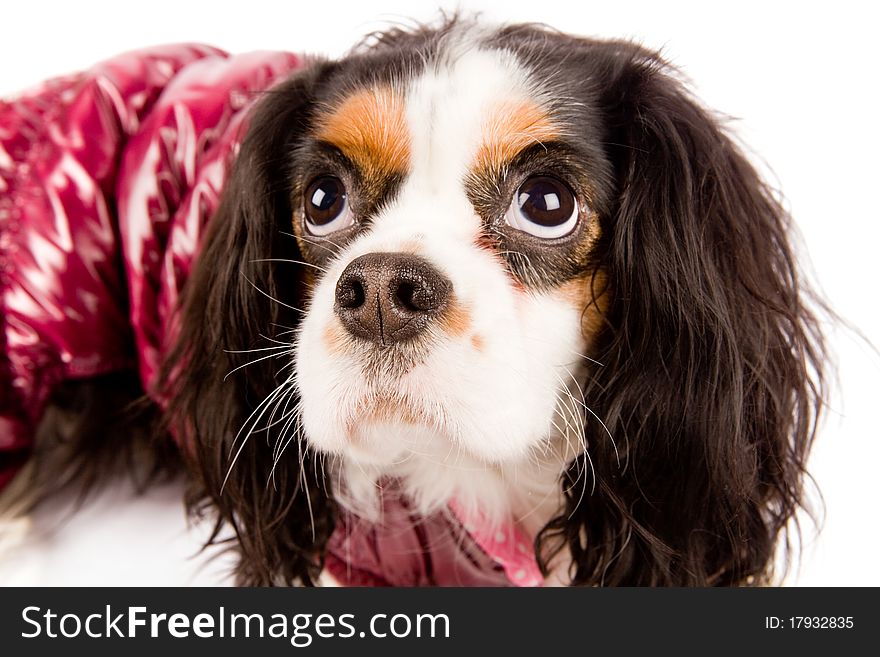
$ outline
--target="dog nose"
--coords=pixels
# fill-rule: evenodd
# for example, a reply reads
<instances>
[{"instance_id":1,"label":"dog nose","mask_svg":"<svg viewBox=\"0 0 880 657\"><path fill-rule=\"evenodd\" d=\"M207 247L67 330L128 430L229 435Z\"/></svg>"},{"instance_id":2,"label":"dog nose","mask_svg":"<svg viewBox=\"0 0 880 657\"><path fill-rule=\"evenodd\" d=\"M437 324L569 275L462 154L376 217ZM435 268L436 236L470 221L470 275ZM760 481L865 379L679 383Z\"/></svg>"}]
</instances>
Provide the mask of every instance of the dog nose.
<instances>
[{"instance_id":1,"label":"dog nose","mask_svg":"<svg viewBox=\"0 0 880 657\"><path fill-rule=\"evenodd\" d=\"M334 311L347 330L354 336L385 346L413 339L425 330L431 320L445 309L452 287L451 282L425 259L405 253L370 253L354 259L345 269L337 282Z\"/></svg>"}]
</instances>

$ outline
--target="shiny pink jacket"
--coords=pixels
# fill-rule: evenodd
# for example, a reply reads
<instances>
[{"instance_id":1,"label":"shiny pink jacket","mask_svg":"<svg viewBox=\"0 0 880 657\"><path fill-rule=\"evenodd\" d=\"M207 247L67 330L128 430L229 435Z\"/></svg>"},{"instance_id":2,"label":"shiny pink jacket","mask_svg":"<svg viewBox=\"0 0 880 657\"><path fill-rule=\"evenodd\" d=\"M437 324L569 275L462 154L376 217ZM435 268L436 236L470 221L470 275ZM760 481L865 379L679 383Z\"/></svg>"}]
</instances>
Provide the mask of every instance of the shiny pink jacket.
<instances>
[{"instance_id":1,"label":"shiny pink jacket","mask_svg":"<svg viewBox=\"0 0 880 657\"><path fill-rule=\"evenodd\" d=\"M244 132L245 111L263 90L301 66L301 58L288 53L264 52L233 56L203 45L176 45L124 54L81 73L53 80L0 104L0 489L10 480L29 454L35 428L54 386L63 381L94 376L135 367L148 391L156 374L171 315L225 181L226 167ZM504 570L450 517L413 518L401 501L385 509L386 527L379 528L357 523L339 528L331 541L327 567L339 579L350 584L507 584Z\"/></svg>"},{"instance_id":2,"label":"shiny pink jacket","mask_svg":"<svg viewBox=\"0 0 880 657\"><path fill-rule=\"evenodd\" d=\"M216 206L230 152L241 136L244 110L269 84L300 66L300 58L286 53L258 53L231 57L217 49L199 45L177 45L129 53L99 64L88 71L49 81L0 105L0 417L0 487L9 480L28 453L36 424L54 386L61 381L93 376L136 366L146 387L157 370L167 320L192 263L204 226Z\"/></svg>"}]
</instances>

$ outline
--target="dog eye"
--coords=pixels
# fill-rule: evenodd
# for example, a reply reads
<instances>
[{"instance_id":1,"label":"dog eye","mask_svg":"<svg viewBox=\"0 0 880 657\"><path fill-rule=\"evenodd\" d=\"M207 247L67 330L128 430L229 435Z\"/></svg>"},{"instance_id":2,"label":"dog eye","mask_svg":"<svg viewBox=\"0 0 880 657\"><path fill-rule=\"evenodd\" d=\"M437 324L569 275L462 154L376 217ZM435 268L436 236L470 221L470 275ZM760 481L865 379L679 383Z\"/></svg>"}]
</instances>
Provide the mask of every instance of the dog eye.
<instances>
[{"instance_id":1,"label":"dog eye","mask_svg":"<svg viewBox=\"0 0 880 657\"><path fill-rule=\"evenodd\" d=\"M320 236L329 234L350 225L352 220L345 187L339 178L332 176L320 176L311 182L307 188L304 197L304 210L306 227L312 234Z\"/></svg>"},{"instance_id":2,"label":"dog eye","mask_svg":"<svg viewBox=\"0 0 880 657\"><path fill-rule=\"evenodd\" d=\"M565 236L573 230L578 220L578 205L573 193L567 185L554 177L546 176L534 176L527 179L517 190L504 219L512 227L540 238L549 239Z\"/></svg>"}]
</instances>

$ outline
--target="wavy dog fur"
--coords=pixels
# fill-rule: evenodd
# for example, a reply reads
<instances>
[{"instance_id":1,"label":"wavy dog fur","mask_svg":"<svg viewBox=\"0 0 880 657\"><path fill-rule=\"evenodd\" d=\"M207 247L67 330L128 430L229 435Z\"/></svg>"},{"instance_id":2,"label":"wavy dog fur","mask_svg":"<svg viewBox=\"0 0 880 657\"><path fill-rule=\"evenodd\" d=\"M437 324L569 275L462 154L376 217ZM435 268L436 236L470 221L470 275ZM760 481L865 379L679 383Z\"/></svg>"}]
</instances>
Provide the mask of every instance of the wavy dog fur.
<instances>
[{"instance_id":1,"label":"wavy dog fur","mask_svg":"<svg viewBox=\"0 0 880 657\"><path fill-rule=\"evenodd\" d=\"M559 474L564 504L535 539L539 562L543 569L556 554L570 554L569 582L580 585L737 585L766 583L772 578L776 550L797 510L805 505L805 465L821 411L826 350L790 245L790 217L716 119L693 100L672 69L655 53L628 42L578 39L532 25L500 29L491 40L523 58L580 71L601 119L595 139L612 167L605 206L599 209L601 236L590 255L606 276L594 279L593 300L612 291L590 354L580 386L598 417L586 416L592 464L581 454ZM194 507L206 504L234 529L241 555L237 575L242 584L315 583L338 508L321 462L289 422L257 422L252 414L281 385L293 409L297 393L288 384L292 357L243 367L253 356L235 350L292 340L312 278L306 267L266 259L305 260L289 232L297 147L312 125L317 92L352 66L400 67L429 58L456 19L437 29L394 30L377 35L340 62L319 62L265 96L255 111L195 271L186 288L179 339L163 368L162 395L173 400L166 421L184 441L187 459L199 482ZM600 417L618 444L594 439L605 434ZM278 456L271 446L291 442Z\"/></svg>"}]
</instances>

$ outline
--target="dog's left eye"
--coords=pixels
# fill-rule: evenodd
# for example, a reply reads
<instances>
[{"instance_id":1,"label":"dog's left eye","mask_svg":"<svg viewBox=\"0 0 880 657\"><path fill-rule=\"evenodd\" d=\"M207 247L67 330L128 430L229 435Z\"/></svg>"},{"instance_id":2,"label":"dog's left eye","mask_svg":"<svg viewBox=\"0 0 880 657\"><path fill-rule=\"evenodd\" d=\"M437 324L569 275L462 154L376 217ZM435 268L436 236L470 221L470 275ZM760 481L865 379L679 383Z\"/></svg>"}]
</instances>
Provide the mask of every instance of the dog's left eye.
<instances>
[{"instance_id":1,"label":"dog's left eye","mask_svg":"<svg viewBox=\"0 0 880 657\"><path fill-rule=\"evenodd\" d=\"M555 177L545 176L531 176L517 189L511 204L505 215L505 221L512 227L540 238L547 239L562 237L573 231L578 219L578 204L573 192L565 183Z\"/></svg>"},{"instance_id":2,"label":"dog's left eye","mask_svg":"<svg viewBox=\"0 0 880 657\"><path fill-rule=\"evenodd\" d=\"M345 187L340 178L325 175L317 178L310 183L306 189L304 197L304 205L305 223L309 232L318 236L326 235L346 227L351 224L352 218Z\"/></svg>"}]
</instances>

